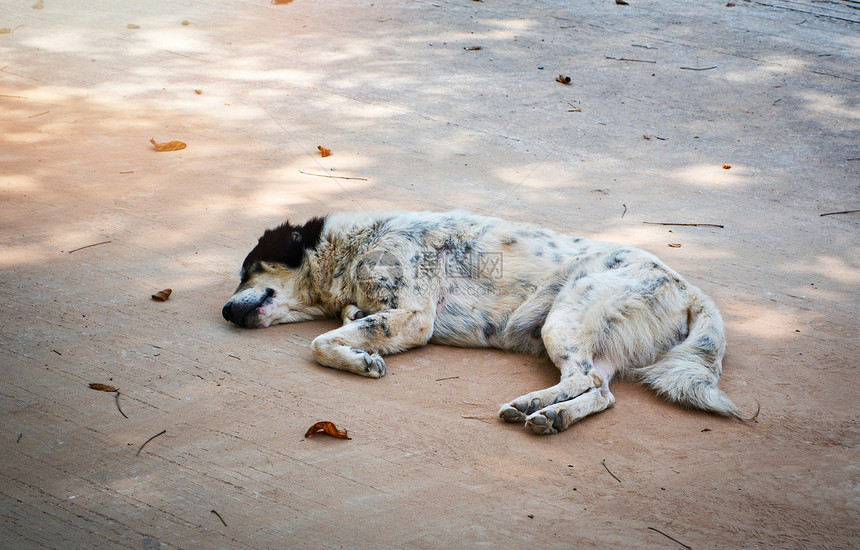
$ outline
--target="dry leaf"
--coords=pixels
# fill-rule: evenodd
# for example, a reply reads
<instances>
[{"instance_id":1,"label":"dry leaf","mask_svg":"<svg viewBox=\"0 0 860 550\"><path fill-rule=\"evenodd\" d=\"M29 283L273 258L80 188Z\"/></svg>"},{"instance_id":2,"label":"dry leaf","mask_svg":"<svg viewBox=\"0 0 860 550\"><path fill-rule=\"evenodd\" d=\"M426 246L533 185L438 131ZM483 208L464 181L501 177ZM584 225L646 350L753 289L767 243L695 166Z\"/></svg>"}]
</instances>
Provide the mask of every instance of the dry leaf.
<instances>
[{"instance_id":1,"label":"dry leaf","mask_svg":"<svg viewBox=\"0 0 860 550\"><path fill-rule=\"evenodd\" d=\"M476 51L484 49L481 47L483 46L474 45L472 46L470 46L464 47L465 50L470 51Z\"/></svg>"},{"instance_id":2,"label":"dry leaf","mask_svg":"<svg viewBox=\"0 0 860 550\"><path fill-rule=\"evenodd\" d=\"M731 169L731 165L727 164L723 164L725 165L722 165L722 169L726 170Z\"/></svg>"},{"instance_id":3,"label":"dry leaf","mask_svg":"<svg viewBox=\"0 0 860 550\"><path fill-rule=\"evenodd\" d=\"M629 3L624 0L615 0L615 3L618 5L629 5Z\"/></svg>"},{"instance_id":4,"label":"dry leaf","mask_svg":"<svg viewBox=\"0 0 860 550\"><path fill-rule=\"evenodd\" d=\"M563 84L570 84L571 82L571 77L563 75L559 75L555 80Z\"/></svg>"},{"instance_id":5,"label":"dry leaf","mask_svg":"<svg viewBox=\"0 0 860 550\"><path fill-rule=\"evenodd\" d=\"M202 90L198 89L196 89L194 90L195 94L200 95L202 94Z\"/></svg>"},{"instance_id":6,"label":"dry leaf","mask_svg":"<svg viewBox=\"0 0 860 550\"><path fill-rule=\"evenodd\" d=\"M185 149L187 145L183 142L179 141L172 141L165 143L158 143L153 138L149 141L154 145L156 152L165 152L176 151L180 150Z\"/></svg>"},{"instance_id":7,"label":"dry leaf","mask_svg":"<svg viewBox=\"0 0 860 550\"><path fill-rule=\"evenodd\" d=\"M132 29L132 30L136 29L140 29L140 26L136 24L128 24L127 27L128 29Z\"/></svg>"},{"instance_id":8,"label":"dry leaf","mask_svg":"<svg viewBox=\"0 0 860 550\"><path fill-rule=\"evenodd\" d=\"M320 152L322 157L327 157L331 155L332 154L331 149L329 149L321 145L318 148Z\"/></svg>"},{"instance_id":9,"label":"dry leaf","mask_svg":"<svg viewBox=\"0 0 860 550\"><path fill-rule=\"evenodd\" d=\"M675 248L680 248L681 246L681 244L677 243L670 243L669 242L668 247Z\"/></svg>"},{"instance_id":10,"label":"dry leaf","mask_svg":"<svg viewBox=\"0 0 860 550\"><path fill-rule=\"evenodd\" d=\"M190 22L186 20L183 20L181 23L181 25L186 26L190 25Z\"/></svg>"},{"instance_id":11,"label":"dry leaf","mask_svg":"<svg viewBox=\"0 0 860 550\"><path fill-rule=\"evenodd\" d=\"M4 27L5 28L0 28L0 34L8 34L12 32L12 30Z\"/></svg>"},{"instance_id":12,"label":"dry leaf","mask_svg":"<svg viewBox=\"0 0 860 550\"><path fill-rule=\"evenodd\" d=\"M272 4L277 4L275 5L282 4L287 4L292 2L292 0L272 0Z\"/></svg>"},{"instance_id":13,"label":"dry leaf","mask_svg":"<svg viewBox=\"0 0 860 550\"><path fill-rule=\"evenodd\" d=\"M324 421L322 422L317 422L307 430L305 437L308 437L318 432L322 431L327 434L334 437L344 439L351 439L348 435L347 430L339 430L331 421Z\"/></svg>"},{"instance_id":14,"label":"dry leaf","mask_svg":"<svg viewBox=\"0 0 860 550\"><path fill-rule=\"evenodd\" d=\"M159 301L166 301L170 296L172 292L172 289L166 288L152 295L152 299Z\"/></svg>"},{"instance_id":15,"label":"dry leaf","mask_svg":"<svg viewBox=\"0 0 860 550\"><path fill-rule=\"evenodd\" d=\"M109 385L98 383L89 383L89 387L94 390L106 392L117 392L118 388Z\"/></svg>"}]
</instances>

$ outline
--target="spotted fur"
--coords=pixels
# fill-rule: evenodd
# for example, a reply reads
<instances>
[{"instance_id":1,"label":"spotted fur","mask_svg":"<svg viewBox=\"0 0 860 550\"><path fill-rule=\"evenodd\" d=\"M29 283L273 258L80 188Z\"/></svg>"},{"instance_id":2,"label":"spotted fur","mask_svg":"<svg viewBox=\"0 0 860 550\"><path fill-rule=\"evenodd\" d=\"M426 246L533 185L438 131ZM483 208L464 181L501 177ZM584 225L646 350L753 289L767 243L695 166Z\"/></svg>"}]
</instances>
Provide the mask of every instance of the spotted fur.
<instances>
[{"instance_id":1,"label":"spotted fur","mask_svg":"<svg viewBox=\"0 0 860 550\"><path fill-rule=\"evenodd\" d=\"M374 213L341 213L296 227L288 224L266 232L244 262L239 287L223 309L224 318L240 326L251 328L329 317L341 317L344 326L316 337L310 348L320 364L370 377L382 377L387 370L382 355L396 353L431 342L466 347L489 347L546 356L561 370L561 381L553 387L528 393L502 406L499 416L509 422L523 422L537 434L557 433L585 416L606 409L616 402L608 386L613 377L624 376L646 383L672 402L741 419L737 408L718 387L725 344L722 320L714 302L651 254L636 248L572 237L543 228L460 212L440 213L382 212Z\"/></svg>"}]
</instances>

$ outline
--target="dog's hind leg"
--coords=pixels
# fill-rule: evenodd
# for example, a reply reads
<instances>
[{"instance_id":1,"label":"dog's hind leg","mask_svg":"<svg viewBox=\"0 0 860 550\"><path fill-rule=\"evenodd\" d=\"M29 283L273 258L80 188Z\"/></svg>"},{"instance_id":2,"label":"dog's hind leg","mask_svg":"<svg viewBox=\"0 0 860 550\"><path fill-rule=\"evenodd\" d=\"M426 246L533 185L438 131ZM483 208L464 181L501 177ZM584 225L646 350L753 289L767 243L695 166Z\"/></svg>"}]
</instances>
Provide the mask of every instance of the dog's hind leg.
<instances>
[{"instance_id":1,"label":"dog's hind leg","mask_svg":"<svg viewBox=\"0 0 860 550\"><path fill-rule=\"evenodd\" d=\"M619 320L606 312L608 307L613 309L619 306L619 300L623 300L609 278L603 275L595 275L570 282L560 293L548 315L542 330L542 338L548 355L561 372L561 380L555 386L527 394L503 406L499 413L500 417L509 422L525 421L527 427L537 434L550 434L562 431L581 418L604 410L614 405L615 399L609 390L609 383L620 366L601 354L606 342L617 337Z\"/></svg>"},{"instance_id":2,"label":"dog's hind leg","mask_svg":"<svg viewBox=\"0 0 860 550\"><path fill-rule=\"evenodd\" d=\"M374 378L383 377L386 372L385 363L379 353L395 353L426 344L433 332L433 315L419 310L394 309L379 312L354 320L337 329L324 333L312 341L311 348L315 358L322 365Z\"/></svg>"},{"instance_id":3,"label":"dog's hind leg","mask_svg":"<svg viewBox=\"0 0 860 550\"><path fill-rule=\"evenodd\" d=\"M549 434L563 431L576 421L586 416L606 409L614 404L615 399L609 390L609 383L616 369L608 362L595 359L597 341L590 341L588 333L579 329L576 319L568 313L561 315L550 314L543 328L542 336L550 357L561 371L561 379L559 383L551 387L524 395L503 406L498 414L507 422L525 422L527 427L537 434Z\"/></svg>"}]
</instances>

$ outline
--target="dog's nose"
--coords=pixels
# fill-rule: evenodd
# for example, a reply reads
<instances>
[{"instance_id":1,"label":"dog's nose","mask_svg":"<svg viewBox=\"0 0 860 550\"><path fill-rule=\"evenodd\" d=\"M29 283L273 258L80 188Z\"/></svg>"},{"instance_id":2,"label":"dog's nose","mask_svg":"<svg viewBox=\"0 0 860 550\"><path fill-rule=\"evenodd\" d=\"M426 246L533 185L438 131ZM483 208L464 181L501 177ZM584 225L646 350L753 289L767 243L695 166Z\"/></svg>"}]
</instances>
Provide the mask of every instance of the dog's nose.
<instances>
[{"instance_id":1,"label":"dog's nose","mask_svg":"<svg viewBox=\"0 0 860 550\"><path fill-rule=\"evenodd\" d=\"M228 301L222 309L222 314L223 318L229 322L237 323L232 316L232 300Z\"/></svg>"}]
</instances>

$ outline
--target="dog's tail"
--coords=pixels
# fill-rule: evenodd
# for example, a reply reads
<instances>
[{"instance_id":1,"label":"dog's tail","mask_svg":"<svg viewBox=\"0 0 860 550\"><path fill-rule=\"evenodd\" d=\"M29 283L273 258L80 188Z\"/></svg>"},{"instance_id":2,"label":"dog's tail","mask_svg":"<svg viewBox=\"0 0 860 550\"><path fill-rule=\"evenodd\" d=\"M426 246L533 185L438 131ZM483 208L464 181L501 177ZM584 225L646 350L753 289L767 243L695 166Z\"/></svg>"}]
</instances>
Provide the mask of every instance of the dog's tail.
<instances>
[{"instance_id":1,"label":"dog's tail","mask_svg":"<svg viewBox=\"0 0 860 550\"><path fill-rule=\"evenodd\" d=\"M742 417L736 405L718 388L726 345L722 318L714 303L705 294L695 287L688 287L692 298L688 310L688 337L670 349L653 364L636 370L639 379L653 388L667 399L682 405L746 421L754 420L758 415L759 410L751 417Z\"/></svg>"}]
</instances>

